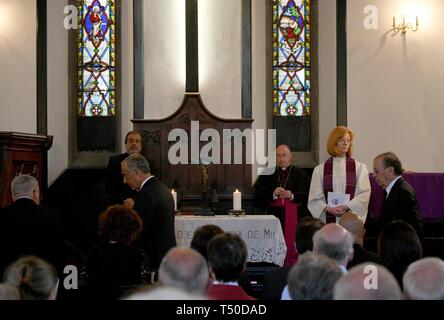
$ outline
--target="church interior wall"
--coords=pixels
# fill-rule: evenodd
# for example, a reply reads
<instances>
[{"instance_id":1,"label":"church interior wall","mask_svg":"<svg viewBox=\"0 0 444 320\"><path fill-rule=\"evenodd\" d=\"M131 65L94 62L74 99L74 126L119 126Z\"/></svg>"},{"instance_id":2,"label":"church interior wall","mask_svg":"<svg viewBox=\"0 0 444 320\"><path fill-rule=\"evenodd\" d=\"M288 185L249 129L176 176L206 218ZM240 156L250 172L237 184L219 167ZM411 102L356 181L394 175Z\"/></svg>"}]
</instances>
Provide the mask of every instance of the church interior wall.
<instances>
[{"instance_id":1,"label":"church interior wall","mask_svg":"<svg viewBox=\"0 0 444 320\"><path fill-rule=\"evenodd\" d=\"M439 142L444 133L442 122L444 110L441 102L444 68L439 62L444 52L444 44L438 35L444 26L435 13L444 10L444 3L438 0L421 1L425 8L418 32L393 36L389 31L393 15L405 1L373 1L378 10L378 30L367 30L363 27L365 0L348 1L348 124L356 134L355 157L371 168L374 155L389 150L398 154L403 161L406 169L423 172L444 172L443 149ZM1 106L0 127L2 131L36 133L36 41L35 37L36 11L35 1L23 0L0 0L0 51L1 71L0 88ZM180 106L185 88L185 38L179 38L185 23L180 15L175 16L165 6L180 7L181 1L151 1L145 1L145 118L162 118L171 114ZM200 89L204 102L211 111L220 117L239 118L241 114L240 33L240 1L230 0L215 18L202 23L207 34L202 41L213 48L201 49L201 56L208 55L201 69ZM63 27L63 7L68 0L48 0L48 134L54 135L54 144L49 153L49 183L53 181L68 167L68 83L67 53L68 33ZM327 157L325 146L328 133L336 124L336 4L329 0L318 0L319 62L319 142L318 157L321 162ZM267 0L254 0L252 4L252 98L253 128L265 128L269 121L268 64L269 54L266 36ZM121 22L121 126L123 134L132 128L133 106L133 52L132 1L122 1ZM217 0L201 7L202 12L214 12ZM257 171L253 166L253 180Z\"/></svg>"},{"instance_id":2,"label":"church interior wall","mask_svg":"<svg viewBox=\"0 0 444 320\"><path fill-rule=\"evenodd\" d=\"M35 133L37 129L36 118L36 15L36 5L35 1L23 0L0 0L0 58L1 64L0 75L0 104L1 102L0 131L13 131L29 133Z\"/></svg>"},{"instance_id":3,"label":"church interior wall","mask_svg":"<svg viewBox=\"0 0 444 320\"><path fill-rule=\"evenodd\" d=\"M63 10L68 1L66 0L48 0L47 5L48 25L47 43L48 47L47 67L48 73L48 100L47 104L48 110L48 134L53 136L53 144L48 154L48 183L50 184L56 180L68 167L68 77L68 32L63 27L63 21L65 16Z\"/></svg>"},{"instance_id":4,"label":"church interior wall","mask_svg":"<svg viewBox=\"0 0 444 320\"><path fill-rule=\"evenodd\" d=\"M364 29L364 8L369 4L366 0L348 1L348 22L347 26L348 46L348 115L349 123L356 135L355 156L372 168L373 156L391 150L399 156L407 170L422 172L444 172L444 151L442 140L444 136L442 94L444 86L444 66L441 62L444 55L444 42L441 35L444 23L437 14L444 11L444 2L438 0L416 1L403 1L399 0L389 1L378 0L371 2L378 10L378 22L376 31ZM419 15L419 28L417 32L408 31L405 35L390 32L393 14L408 13L406 18L415 23L415 15Z\"/></svg>"}]
</instances>

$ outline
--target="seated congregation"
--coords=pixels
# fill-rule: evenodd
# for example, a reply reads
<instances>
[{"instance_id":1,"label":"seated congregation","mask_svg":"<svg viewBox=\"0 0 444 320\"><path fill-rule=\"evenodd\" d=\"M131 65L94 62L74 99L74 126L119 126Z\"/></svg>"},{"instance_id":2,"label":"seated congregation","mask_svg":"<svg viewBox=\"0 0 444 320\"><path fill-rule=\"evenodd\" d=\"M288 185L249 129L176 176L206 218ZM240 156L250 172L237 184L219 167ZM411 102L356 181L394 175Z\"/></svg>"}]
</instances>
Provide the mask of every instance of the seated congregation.
<instances>
[{"instance_id":1,"label":"seated congregation","mask_svg":"<svg viewBox=\"0 0 444 320\"><path fill-rule=\"evenodd\" d=\"M292 165L292 153L288 145L279 145L276 150L276 171L271 175L260 176L254 185L254 208L265 213L279 213L286 235L287 254L284 266L266 265L259 280L249 271L248 248L241 236L215 225L204 225L194 231L190 247L176 246L175 220L176 210L173 197L167 186L151 173L150 165L141 153L142 139L139 133L131 131L125 139L126 153L111 158L108 167L106 189L109 195L109 205L98 217L96 244L83 252L68 243L58 211L42 206L38 181L30 175L21 175L14 178L11 184L13 204L0 210L0 270L2 277L0 300L90 299L171 300L358 300L444 299L444 262L438 257L428 257L424 248L424 227L415 190L403 177L402 163L395 154L388 152L375 156L372 177L385 192L377 219L368 218L368 209L372 190L366 165L351 158L353 134L349 128L336 127L329 136L327 149L331 157L314 169L311 179L305 171ZM376 240L374 248L367 247L366 228L371 228ZM78 277L65 271L73 266L78 270ZM365 280L370 276L375 277L371 283Z\"/></svg>"}]
</instances>

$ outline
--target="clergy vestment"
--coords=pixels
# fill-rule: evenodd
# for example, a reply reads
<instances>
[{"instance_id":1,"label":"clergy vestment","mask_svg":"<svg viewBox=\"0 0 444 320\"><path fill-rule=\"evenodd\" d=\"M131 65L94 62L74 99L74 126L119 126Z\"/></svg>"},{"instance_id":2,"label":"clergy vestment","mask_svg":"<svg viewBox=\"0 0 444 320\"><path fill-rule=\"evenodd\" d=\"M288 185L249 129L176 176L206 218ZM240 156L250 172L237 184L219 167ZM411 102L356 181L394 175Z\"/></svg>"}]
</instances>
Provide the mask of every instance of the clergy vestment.
<instances>
[{"instance_id":1,"label":"clergy vestment","mask_svg":"<svg viewBox=\"0 0 444 320\"><path fill-rule=\"evenodd\" d=\"M255 208L261 208L265 210L269 208L274 199L273 197L273 193L276 188L281 187L292 192L293 196L293 202L301 205L300 206L298 212L300 217L308 214L307 207L306 209L309 186L309 175L303 170L294 166L289 166L285 171L280 168L276 168L275 172L271 175L260 175L254 186L254 202Z\"/></svg>"},{"instance_id":2,"label":"clergy vestment","mask_svg":"<svg viewBox=\"0 0 444 320\"><path fill-rule=\"evenodd\" d=\"M366 219L371 191L368 171L366 165L355 160L356 174L356 184L354 197L346 204L348 208L359 216L364 223ZM327 205L327 200L324 193L324 162L317 166L313 172L309 194L308 205L308 209L313 217L317 218L325 222L326 220L326 213L325 209ZM346 157L333 157L332 183L333 187L333 192L345 193L346 189ZM339 217L336 217L336 221L338 221Z\"/></svg>"},{"instance_id":3,"label":"clergy vestment","mask_svg":"<svg viewBox=\"0 0 444 320\"><path fill-rule=\"evenodd\" d=\"M279 217L282 226L287 247L287 252L284 265L289 266L293 265L296 261L297 254L295 248L295 232L297 225L298 218L308 215L307 204L309 178L306 172L301 169L291 165L284 170L280 168L276 168L275 172L271 175L264 175L260 176L254 186L255 202L255 207L261 207L267 210L268 214L273 214ZM274 190L279 187L292 192L292 199L283 199L274 197Z\"/></svg>"}]
</instances>

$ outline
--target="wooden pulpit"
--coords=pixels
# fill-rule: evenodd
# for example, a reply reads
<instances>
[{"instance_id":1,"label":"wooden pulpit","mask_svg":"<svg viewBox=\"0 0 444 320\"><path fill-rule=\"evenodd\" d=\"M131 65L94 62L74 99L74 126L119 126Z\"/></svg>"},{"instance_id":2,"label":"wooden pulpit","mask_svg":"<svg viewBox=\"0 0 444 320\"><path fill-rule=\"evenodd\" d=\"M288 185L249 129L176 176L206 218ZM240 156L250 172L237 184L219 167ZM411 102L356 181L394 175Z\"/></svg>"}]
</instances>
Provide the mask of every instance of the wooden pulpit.
<instances>
[{"instance_id":1,"label":"wooden pulpit","mask_svg":"<svg viewBox=\"0 0 444 320\"><path fill-rule=\"evenodd\" d=\"M12 203L11 188L11 182L15 176L22 174L29 174L35 177L39 181L41 193L44 194L47 187L47 152L52 145L53 137L51 136L11 132L0 132L0 208L5 207Z\"/></svg>"}]
</instances>

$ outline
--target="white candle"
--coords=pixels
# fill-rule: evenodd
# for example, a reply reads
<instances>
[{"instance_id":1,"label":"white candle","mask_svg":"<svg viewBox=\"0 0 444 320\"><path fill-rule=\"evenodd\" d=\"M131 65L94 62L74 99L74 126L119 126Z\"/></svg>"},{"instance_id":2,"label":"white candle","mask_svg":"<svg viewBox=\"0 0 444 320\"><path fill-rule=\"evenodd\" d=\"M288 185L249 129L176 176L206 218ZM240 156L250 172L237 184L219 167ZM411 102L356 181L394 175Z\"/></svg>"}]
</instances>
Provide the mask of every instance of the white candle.
<instances>
[{"instance_id":1,"label":"white candle","mask_svg":"<svg viewBox=\"0 0 444 320\"><path fill-rule=\"evenodd\" d=\"M175 192L174 188L171 192L174 202L174 210L177 211L177 192Z\"/></svg>"},{"instance_id":2,"label":"white candle","mask_svg":"<svg viewBox=\"0 0 444 320\"><path fill-rule=\"evenodd\" d=\"M234 191L233 194L233 210L241 210L242 194L236 189L235 193Z\"/></svg>"}]
</instances>

